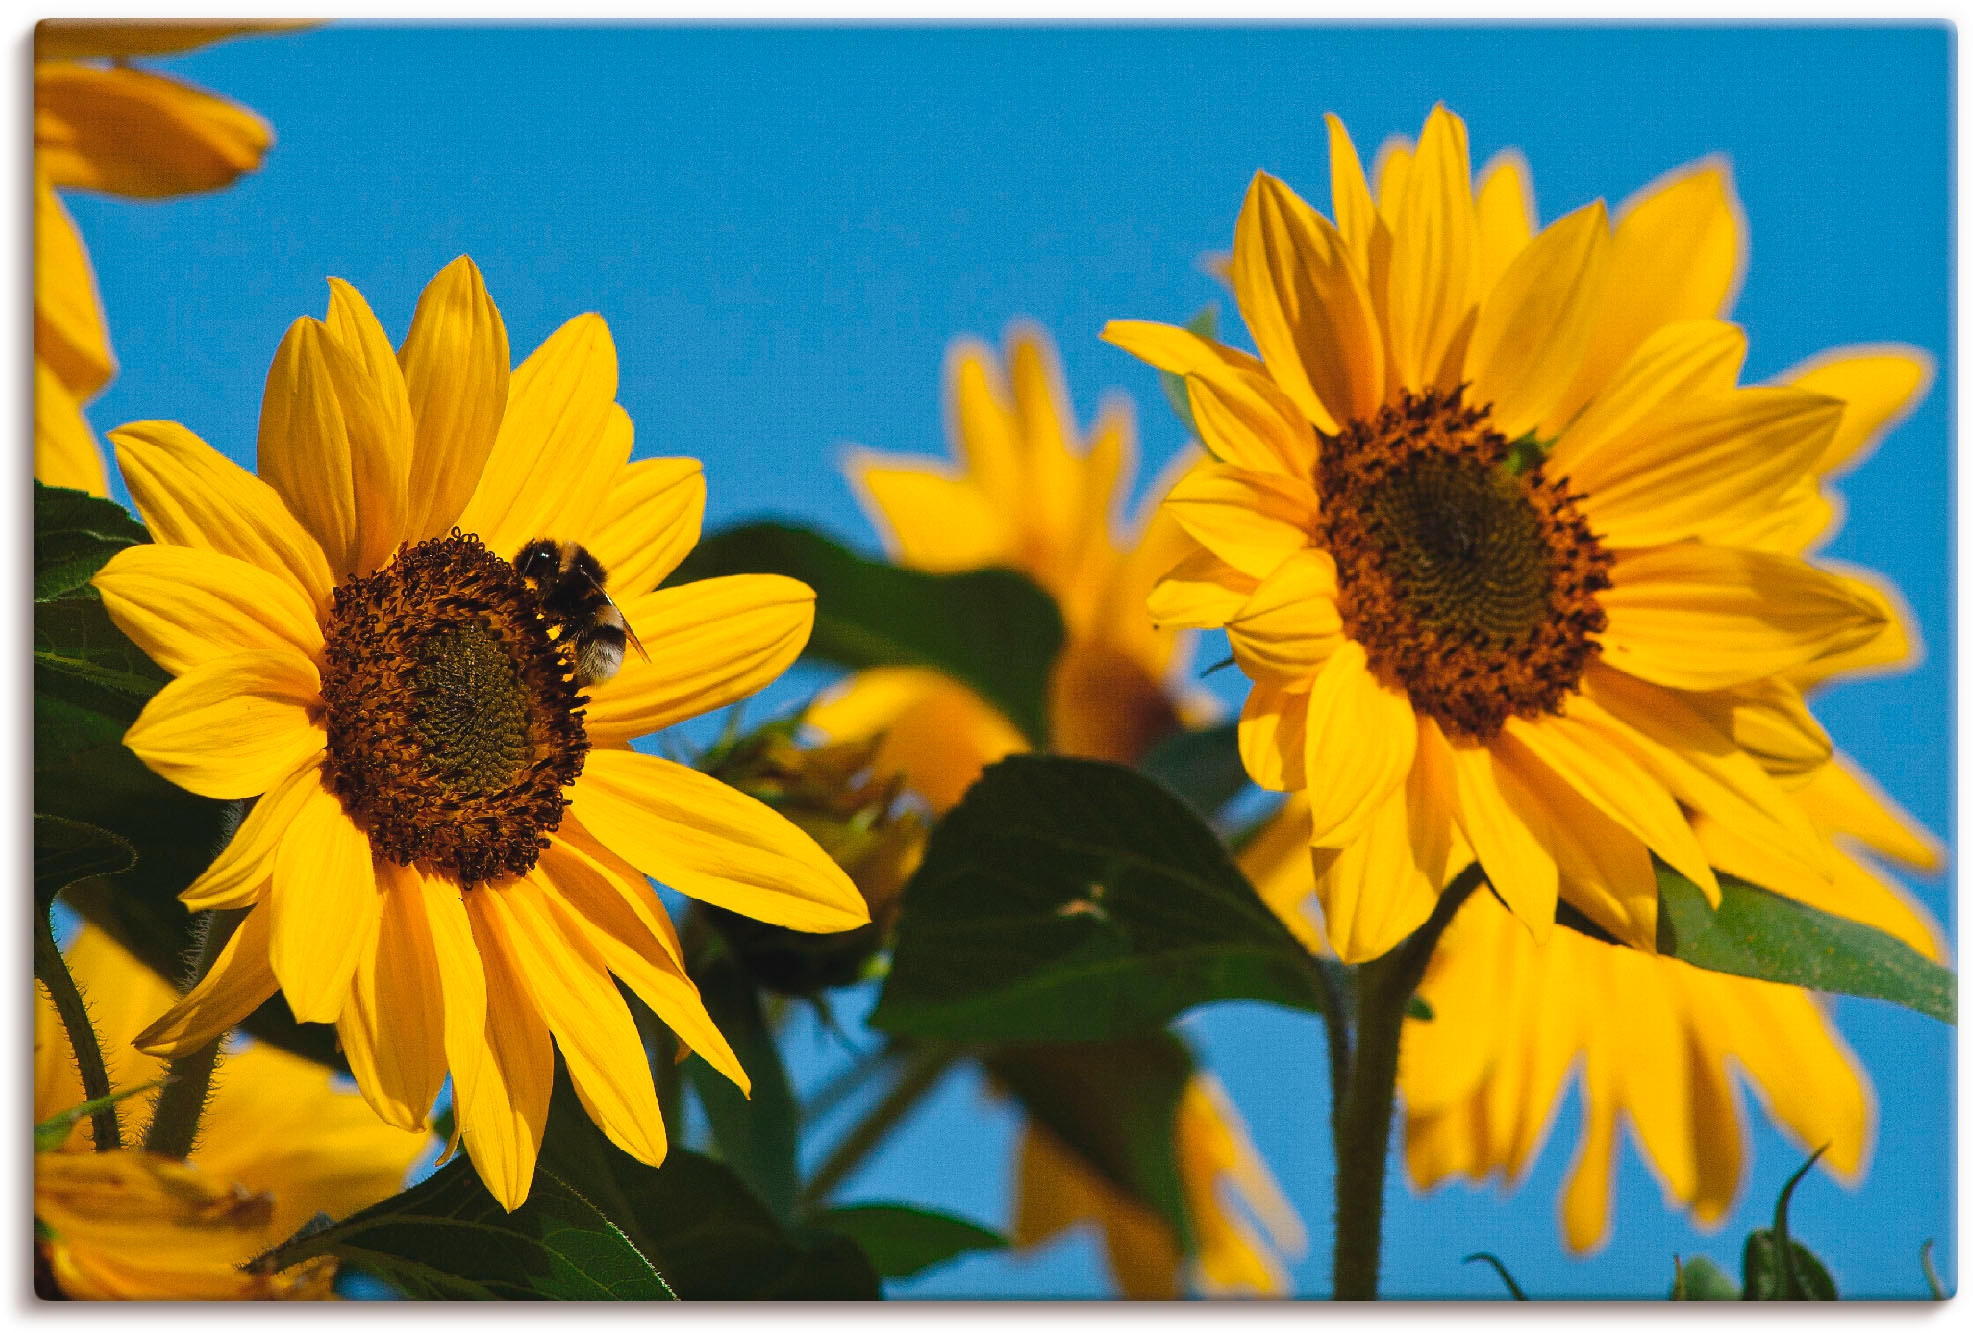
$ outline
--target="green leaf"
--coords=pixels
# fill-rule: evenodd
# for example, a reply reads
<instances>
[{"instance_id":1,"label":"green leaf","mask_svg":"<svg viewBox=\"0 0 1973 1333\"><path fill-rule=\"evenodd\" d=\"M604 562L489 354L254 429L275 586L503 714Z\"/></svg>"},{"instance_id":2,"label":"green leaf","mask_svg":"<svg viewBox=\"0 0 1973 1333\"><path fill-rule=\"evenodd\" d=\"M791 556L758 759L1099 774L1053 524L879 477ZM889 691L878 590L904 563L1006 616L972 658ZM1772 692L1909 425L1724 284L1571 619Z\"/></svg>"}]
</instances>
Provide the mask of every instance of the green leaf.
<instances>
[{"instance_id":1,"label":"green leaf","mask_svg":"<svg viewBox=\"0 0 1973 1333\"><path fill-rule=\"evenodd\" d=\"M34 1127L34 1152L55 1151L67 1140L74 1126L81 1120L131 1097L159 1087L163 1080L152 1081L112 1092L107 1096L89 1100L54 1114Z\"/></svg>"},{"instance_id":2,"label":"green leaf","mask_svg":"<svg viewBox=\"0 0 1973 1333\"><path fill-rule=\"evenodd\" d=\"M487 1191L463 1153L422 1183L328 1228L301 1234L249 1264L251 1271L273 1272L323 1254L377 1273L415 1299L665 1300L674 1298L670 1288L645 1256L586 1199L548 1167L538 1165L529 1196L522 1207L509 1214Z\"/></svg>"},{"instance_id":3,"label":"green leaf","mask_svg":"<svg viewBox=\"0 0 1973 1333\"><path fill-rule=\"evenodd\" d=\"M1209 829L1180 800L1129 768L1090 760L1017 754L992 766L932 832L924 861L907 886L890 973L870 1023L888 1032L963 1041L1089 1040L1153 1030L1191 1006L1220 999L1257 999L1322 1012L1322 990L1311 958L1256 894Z\"/></svg>"},{"instance_id":4,"label":"green leaf","mask_svg":"<svg viewBox=\"0 0 1973 1333\"><path fill-rule=\"evenodd\" d=\"M775 522L755 522L706 537L667 581L667 585L735 573L777 573L806 582L817 594L816 620L806 653L848 667L929 666L963 681L1000 710L1036 745L1046 744L1048 679L1063 637L1061 618L1051 598L1023 575L1003 568L934 575L861 557L813 530Z\"/></svg>"},{"instance_id":5,"label":"green leaf","mask_svg":"<svg viewBox=\"0 0 1973 1333\"><path fill-rule=\"evenodd\" d=\"M34 572L35 601L42 602L72 595L94 597L87 580L120 549L151 540L142 525L117 503L81 491L50 487L37 480L34 484L35 565Z\"/></svg>"},{"instance_id":6,"label":"green leaf","mask_svg":"<svg viewBox=\"0 0 1973 1333\"><path fill-rule=\"evenodd\" d=\"M135 865L136 853L126 840L97 826L37 812L34 817L34 891L37 911L45 912L61 890L86 878L123 872Z\"/></svg>"},{"instance_id":7,"label":"green leaf","mask_svg":"<svg viewBox=\"0 0 1973 1333\"><path fill-rule=\"evenodd\" d=\"M1741 1299L1740 1287L1709 1258L1701 1255L1683 1262L1675 1255L1675 1277L1670 1299L1676 1301L1724 1301Z\"/></svg>"},{"instance_id":8,"label":"green leaf","mask_svg":"<svg viewBox=\"0 0 1973 1333\"><path fill-rule=\"evenodd\" d=\"M1496 1256L1488 1252L1479 1252L1463 1257L1462 1264L1484 1262L1492 1268L1505 1285L1512 1299L1516 1301L1525 1301L1529 1299L1501 1260Z\"/></svg>"},{"instance_id":9,"label":"green leaf","mask_svg":"<svg viewBox=\"0 0 1973 1333\"><path fill-rule=\"evenodd\" d=\"M1949 1023L1956 1023L1956 978L1950 970L1928 960L1900 940L1874 928L1824 912L1723 873L1718 876L1722 897L1717 911L1709 907L1699 886L1659 863L1658 952L1700 968L1825 991L1888 1000Z\"/></svg>"},{"instance_id":10,"label":"green leaf","mask_svg":"<svg viewBox=\"0 0 1973 1333\"><path fill-rule=\"evenodd\" d=\"M1050 1042L1000 1047L982 1058L989 1073L1019 1100L1031 1119L1095 1172L1149 1208L1168 1225L1183 1254L1192 1252L1192 1237L1175 1142L1178 1106L1196 1064L1183 1041L1166 1031L1098 1042Z\"/></svg>"},{"instance_id":11,"label":"green leaf","mask_svg":"<svg viewBox=\"0 0 1973 1333\"><path fill-rule=\"evenodd\" d=\"M1159 370L1161 386L1175 413L1194 438L1201 438L1189 399L1189 391L1184 377L1166 370ZM1204 338L1212 339L1217 337L1218 311L1217 303L1208 303L1184 326L1190 331Z\"/></svg>"},{"instance_id":12,"label":"green leaf","mask_svg":"<svg viewBox=\"0 0 1973 1333\"><path fill-rule=\"evenodd\" d=\"M1005 1236L945 1213L897 1204L858 1204L831 1209L815 1218L815 1226L849 1237L865 1252L881 1278L907 1278L965 1253L1008 1248Z\"/></svg>"},{"instance_id":13,"label":"green leaf","mask_svg":"<svg viewBox=\"0 0 1973 1333\"><path fill-rule=\"evenodd\" d=\"M585 1114L564 1071L559 1068L540 1162L578 1190L631 1239L682 1299L877 1299L882 1295L879 1277L856 1244L840 1234L784 1228L728 1166L674 1145L658 1169L641 1164L610 1142Z\"/></svg>"},{"instance_id":14,"label":"green leaf","mask_svg":"<svg viewBox=\"0 0 1973 1333\"><path fill-rule=\"evenodd\" d=\"M777 1220L791 1219L799 1181L796 1155L799 1111L772 1034L763 1018L757 991L734 960L722 954L693 971L709 1015L732 1046L752 1084L751 1098L696 1054L687 1061L686 1072L705 1110L718 1155L755 1193Z\"/></svg>"},{"instance_id":15,"label":"green leaf","mask_svg":"<svg viewBox=\"0 0 1973 1333\"><path fill-rule=\"evenodd\" d=\"M1238 751L1237 722L1229 722L1200 730L1176 732L1152 748L1138 764L1138 770L1184 801L1198 816L1209 821L1218 817L1225 805L1251 785Z\"/></svg>"}]
</instances>

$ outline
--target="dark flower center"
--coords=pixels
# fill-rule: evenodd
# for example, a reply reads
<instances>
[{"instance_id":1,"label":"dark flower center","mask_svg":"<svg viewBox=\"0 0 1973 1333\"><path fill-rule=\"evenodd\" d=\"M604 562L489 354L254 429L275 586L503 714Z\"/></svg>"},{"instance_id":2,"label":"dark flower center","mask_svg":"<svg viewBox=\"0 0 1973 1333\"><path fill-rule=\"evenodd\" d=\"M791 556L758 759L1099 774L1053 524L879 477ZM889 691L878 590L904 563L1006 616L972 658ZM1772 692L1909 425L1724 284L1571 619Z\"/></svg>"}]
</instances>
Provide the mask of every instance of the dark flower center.
<instances>
[{"instance_id":1,"label":"dark flower center","mask_svg":"<svg viewBox=\"0 0 1973 1333\"><path fill-rule=\"evenodd\" d=\"M456 533L407 547L376 573L337 587L327 632L323 686L328 728L327 784L380 853L402 866L420 862L470 885L531 869L568 804L561 792L579 776L588 747L566 636L543 614L538 593L477 538Z\"/></svg>"},{"instance_id":2,"label":"dark flower center","mask_svg":"<svg viewBox=\"0 0 1973 1333\"><path fill-rule=\"evenodd\" d=\"M1405 690L1415 709L1435 719L1454 738L1485 741L1498 734L1508 717L1560 713L1565 695L1574 691L1608 621L1594 595L1609 586L1610 557L1591 534L1564 483L1545 478L1539 461L1516 470L1510 441L1489 426L1486 410L1465 407L1457 389L1450 394L1405 395L1400 405L1383 407L1373 421L1352 421L1338 437L1324 438L1318 472L1327 542L1338 568L1339 608L1346 632L1365 647L1370 666L1387 685Z\"/></svg>"}]
</instances>

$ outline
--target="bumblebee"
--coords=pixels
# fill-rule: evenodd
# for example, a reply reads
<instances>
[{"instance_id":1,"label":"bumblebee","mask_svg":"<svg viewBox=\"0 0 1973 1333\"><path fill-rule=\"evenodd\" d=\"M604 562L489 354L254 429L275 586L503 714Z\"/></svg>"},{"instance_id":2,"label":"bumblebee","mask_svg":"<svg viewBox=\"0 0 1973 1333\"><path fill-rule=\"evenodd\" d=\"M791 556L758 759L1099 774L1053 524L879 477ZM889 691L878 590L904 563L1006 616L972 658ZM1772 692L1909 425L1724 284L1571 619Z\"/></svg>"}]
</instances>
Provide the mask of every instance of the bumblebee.
<instances>
[{"instance_id":1,"label":"bumblebee","mask_svg":"<svg viewBox=\"0 0 1973 1333\"><path fill-rule=\"evenodd\" d=\"M527 543L513 560L515 569L540 597L543 612L572 643L577 686L588 687L610 680L622 667L626 643L645 661L651 658L605 587L607 574L595 557L578 543L543 538Z\"/></svg>"}]
</instances>

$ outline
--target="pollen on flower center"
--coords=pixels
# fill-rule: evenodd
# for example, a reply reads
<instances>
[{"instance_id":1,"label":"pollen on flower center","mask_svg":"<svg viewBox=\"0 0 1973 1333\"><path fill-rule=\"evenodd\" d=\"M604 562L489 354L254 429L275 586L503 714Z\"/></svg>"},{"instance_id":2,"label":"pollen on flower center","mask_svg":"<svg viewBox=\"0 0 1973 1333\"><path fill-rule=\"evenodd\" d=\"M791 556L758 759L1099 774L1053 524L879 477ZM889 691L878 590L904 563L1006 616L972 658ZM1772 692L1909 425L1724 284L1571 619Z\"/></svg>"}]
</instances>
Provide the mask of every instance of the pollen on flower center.
<instances>
[{"instance_id":1,"label":"pollen on flower center","mask_svg":"<svg viewBox=\"0 0 1973 1333\"><path fill-rule=\"evenodd\" d=\"M1466 407L1458 391L1405 396L1399 405L1384 407L1373 421L1353 421L1335 439L1325 439L1318 468L1327 541L1338 570L1338 606L1346 632L1364 647L1372 670L1456 738L1484 741L1498 734L1508 717L1560 713L1565 695L1574 690L1607 622L1594 594L1608 587L1611 558L1593 538L1564 483L1545 478L1538 463L1517 472L1509 467L1510 443L1489 425L1486 409Z\"/></svg>"},{"instance_id":2,"label":"pollen on flower center","mask_svg":"<svg viewBox=\"0 0 1973 1333\"><path fill-rule=\"evenodd\" d=\"M424 864L470 885L531 869L567 806L562 792L580 773L588 746L568 646L543 613L538 594L504 561L471 536L457 533L410 546L373 574L337 587L327 630L323 682L328 738L325 780L351 818L366 829L373 849L401 865Z\"/></svg>"}]
</instances>

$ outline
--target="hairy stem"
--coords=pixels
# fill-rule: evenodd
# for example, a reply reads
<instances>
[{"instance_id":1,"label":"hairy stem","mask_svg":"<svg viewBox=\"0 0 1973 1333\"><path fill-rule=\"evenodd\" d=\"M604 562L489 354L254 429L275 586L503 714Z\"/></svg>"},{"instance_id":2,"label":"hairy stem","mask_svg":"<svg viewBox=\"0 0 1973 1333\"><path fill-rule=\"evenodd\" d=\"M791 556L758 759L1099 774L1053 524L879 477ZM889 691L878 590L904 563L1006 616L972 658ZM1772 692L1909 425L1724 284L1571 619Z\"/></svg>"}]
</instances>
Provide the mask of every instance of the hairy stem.
<instances>
[{"instance_id":1,"label":"hairy stem","mask_svg":"<svg viewBox=\"0 0 1973 1333\"><path fill-rule=\"evenodd\" d=\"M208 1096L223 1037L223 1033L202 1046L169 1061L163 1085L153 1105L152 1118L144 1139L145 1151L181 1159L191 1152ZM201 944L191 969L188 990L202 981L244 915L245 911L215 911L208 914Z\"/></svg>"},{"instance_id":2,"label":"hairy stem","mask_svg":"<svg viewBox=\"0 0 1973 1333\"><path fill-rule=\"evenodd\" d=\"M1356 1048L1336 1127L1337 1160L1333 1297L1339 1300L1374 1300L1378 1290L1383 1199L1400 1041L1407 1003L1419 984L1439 938L1462 904L1484 880L1477 862L1462 872L1440 897L1429 920L1389 954L1359 967Z\"/></svg>"},{"instance_id":3,"label":"hairy stem","mask_svg":"<svg viewBox=\"0 0 1973 1333\"><path fill-rule=\"evenodd\" d=\"M70 1039L87 1102L110 1098L111 1090L107 1069L82 997L54 938L50 912L38 909L34 955L35 976L48 991ZM122 1145L118 1115L114 1103L106 1103L91 1115L94 1148L102 1153L119 1149Z\"/></svg>"},{"instance_id":4,"label":"hairy stem","mask_svg":"<svg viewBox=\"0 0 1973 1333\"><path fill-rule=\"evenodd\" d=\"M848 1132L804 1186L797 1204L797 1213L808 1213L824 1205L835 1188L843 1182L961 1056L959 1049L946 1046L928 1046L912 1052L899 1079L871 1112Z\"/></svg>"}]
</instances>

